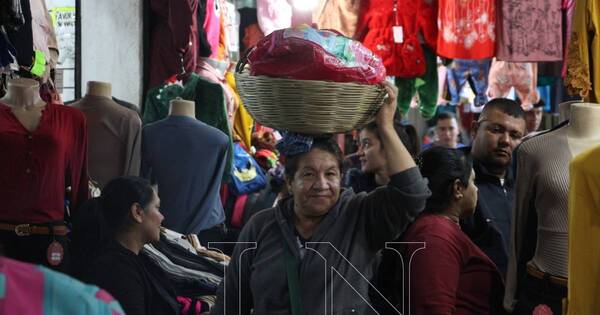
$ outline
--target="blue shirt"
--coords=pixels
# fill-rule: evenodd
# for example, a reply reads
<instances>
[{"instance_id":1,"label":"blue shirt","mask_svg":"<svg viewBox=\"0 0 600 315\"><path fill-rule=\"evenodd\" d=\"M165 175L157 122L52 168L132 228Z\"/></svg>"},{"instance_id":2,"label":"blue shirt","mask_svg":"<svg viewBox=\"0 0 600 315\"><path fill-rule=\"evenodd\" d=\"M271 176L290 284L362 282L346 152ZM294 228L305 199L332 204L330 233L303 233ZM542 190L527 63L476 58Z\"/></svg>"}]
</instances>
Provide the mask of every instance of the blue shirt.
<instances>
[{"instance_id":1,"label":"blue shirt","mask_svg":"<svg viewBox=\"0 0 600 315\"><path fill-rule=\"evenodd\" d=\"M228 148L228 137L219 130L191 117L183 116L169 116L164 119L145 126L142 132L142 176L152 179L152 183L158 183L158 194L161 200L161 211L164 216L163 226L183 234L196 234L223 222L225 217L219 194Z\"/></svg>"}]
</instances>

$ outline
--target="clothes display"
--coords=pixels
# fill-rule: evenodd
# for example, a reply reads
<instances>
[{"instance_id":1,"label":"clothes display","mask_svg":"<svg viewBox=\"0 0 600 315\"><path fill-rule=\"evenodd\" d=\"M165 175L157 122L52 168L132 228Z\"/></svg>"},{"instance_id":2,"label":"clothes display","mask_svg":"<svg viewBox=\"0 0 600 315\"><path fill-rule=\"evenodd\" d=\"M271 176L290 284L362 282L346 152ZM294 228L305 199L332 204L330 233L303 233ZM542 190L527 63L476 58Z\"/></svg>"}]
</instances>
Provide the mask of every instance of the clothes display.
<instances>
[{"instance_id":1,"label":"clothes display","mask_svg":"<svg viewBox=\"0 0 600 315\"><path fill-rule=\"evenodd\" d=\"M204 22L204 29L206 33L206 37L211 48L211 52L210 58L218 59L219 51L219 45L221 30L221 0L206 0L206 14Z\"/></svg>"},{"instance_id":2,"label":"clothes display","mask_svg":"<svg viewBox=\"0 0 600 315\"><path fill-rule=\"evenodd\" d=\"M447 218L439 215L426 214L419 217L404 234L402 238L402 242L414 242L414 244L408 245L403 257L410 257L410 269L405 265L404 277L409 289L406 294L410 299L410 314L444 314L453 312L459 314L499 314L503 312L502 305L502 294L504 290L501 276L494 263L461 231L459 226ZM424 242L426 247L416 252L423 244L418 242Z\"/></svg>"},{"instance_id":3,"label":"clothes display","mask_svg":"<svg viewBox=\"0 0 600 315\"><path fill-rule=\"evenodd\" d=\"M600 147L595 147L577 156L571 161L569 171L570 175L569 198L569 258L568 277L569 281L568 288L568 315L580 314L591 314L600 309L600 300L596 297L600 296L600 289L597 284L600 277L600 253L596 250L590 250L590 246L598 246L590 244L590 240L597 240L600 236L600 211L600 176L598 164L600 160Z\"/></svg>"},{"instance_id":4,"label":"clothes display","mask_svg":"<svg viewBox=\"0 0 600 315\"><path fill-rule=\"evenodd\" d=\"M83 112L87 119L88 137L89 146L88 151L88 168L90 177L98 183L101 188L111 180L117 177L127 175L139 176L141 157L141 121L137 113L122 106L105 96L88 95L71 105L71 106Z\"/></svg>"},{"instance_id":5,"label":"clothes display","mask_svg":"<svg viewBox=\"0 0 600 315\"><path fill-rule=\"evenodd\" d=\"M475 95L474 106L483 106L488 100L486 93L488 88L488 80L491 63L491 60L487 59L479 60L471 60L455 59L447 68L447 79L448 89L450 96L450 104L457 105L460 103L462 89L468 82Z\"/></svg>"},{"instance_id":6,"label":"clothes display","mask_svg":"<svg viewBox=\"0 0 600 315\"><path fill-rule=\"evenodd\" d=\"M53 315L68 314L95 315L124 315L125 313L119 304L109 293L97 287L84 284L64 274L50 270L44 267L21 262L0 256L0 293L0 314L38 314Z\"/></svg>"},{"instance_id":7,"label":"clothes display","mask_svg":"<svg viewBox=\"0 0 600 315\"><path fill-rule=\"evenodd\" d=\"M420 112L424 119L431 119L435 115L438 98L438 73L435 53L431 51L428 47L423 46L424 58L426 65L426 71L424 75L414 78L401 78L399 77L395 79L395 84L398 88L398 96L397 103L399 111L403 116L407 114L413 98L417 94Z\"/></svg>"},{"instance_id":8,"label":"clothes display","mask_svg":"<svg viewBox=\"0 0 600 315\"><path fill-rule=\"evenodd\" d=\"M597 60L600 55L600 46L599 42L600 30L600 15L597 13L600 8L600 0L578 0L576 3L572 27L571 39L566 57L567 69L567 75L565 80L565 84L570 94L581 96L587 101L593 102L600 101L600 62Z\"/></svg>"},{"instance_id":9,"label":"clothes display","mask_svg":"<svg viewBox=\"0 0 600 315\"><path fill-rule=\"evenodd\" d=\"M562 60L563 56L562 26L562 0L521 1L517 0L501 0L497 9L499 11L497 23L498 27L497 34L497 44L496 57L500 60L514 62L534 62Z\"/></svg>"},{"instance_id":10,"label":"clothes display","mask_svg":"<svg viewBox=\"0 0 600 315\"><path fill-rule=\"evenodd\" d=\"M256 6L257 10L258 22L260 28L264 34L266 36L277 30L292 27L292 6L288 0L257 0Z\"/></svg>"},{"instance_id":11,"label":"clothes display","mask_svg":"<svg viewBox=\"0 0 600 315\"><path fill-rule=\"evenodd\" d=\"M195 73L203 79L210 82L218 84L222 87L226 104L227 113L228 121L233 122L234 115L237 110L235 99L234 95L235 95L228 83L226 77L224 73L218 70L210 64L210 60L201 57L198 61ZM230 125L234 125L231 122Z\"/></svg>"},{"instance_id":12,"label":"clothes display","mask_svg":"<svg viewBox=\"0 0 600 315\"><path fill-rule=\"evenodd\" d=\"M251 142L252 132L254 121L252 117L245 108L237 90L236 85L235 78L233 73L229 72L225 75L227 82L233 93L236 108L233 120L233 127L232 129L234 136L239 138L244 144L247 148L251 147Z\"/></svg>"},{"instance_id":13,"label":"clothes display","mask_svg":"<svg viewBox=\"0 0 600 315\"><path fill-rule=\"evenodd\" d=\"M361 274L369 280L372 276L372 264L376 252L384 246L386 241L393 240L406 225L416 216L423 205L420 198L429 195L428 187L416 167L392 176L388 185L369 194L364 193L356 194L348 190L342 190L339 200L323 219L307 246L313 249L299 248L293 223L293 198L287 198L279 202L276 207L261 212L252 217L240 235L238 242L256 242L255 249L246 251L247 246L236 246L223 283L219 286L217 303L211 314L249 313L252 307L257 314L267 314L275 312L290 314L290 294L297 294L300 300L305 301L304 306L308 314L320 313L326 305L332 305L334 313L349 312L360 314L366 313L369 308L356 294L367 296L368 284ZM291 259L296 260L301 271L298 276L299 282L299 292L289 293L286 274L285 249L290 251ZM335 303L322 294L325 283L320 281L325 281L334 294ZM334 268L344 279L322 272ZM348 268L347 260L352 261L353 269ZM228 301L222 300L225 293ZM322 264L325 257L326 265Z\"/></svg>"},{"instance_id":14,"label":"clothes display","mask_svg":"<svg viewBox=\"0 0 600 315\"><path fill-rule=\"evenodd\" d=\"M151 88L157 87L170 77L183 72L191 72L196 68L197 48L197 18L198 0L150 0L151 11L156 15L155 24L151 26L150 47L150 69L148 85Z\"/></svg>"},{"instance_id":15,"label":"clothes display","mask_svg":"<svg viewBox=\"0 0 600 315\"><path fill-rule=\"evenodd\" d=\"M104 1L92 1L92 8L56 0L1 0L0 9L0 314L174 314L178 315L265 314L546 314L588 315L600 311L600 252L594 241L600 237L600 107L600 78L600 0L153 0L119 7L119 14ZM270 76L289 85L302 78L319 93L333 93L328 78L356 77L355 83L375 83L384 104L396 93L394 121L410 126L399 144L385 117L366 107L360 124L377 123L373 136L358 138L360 128L343 134L301 134L257 123L250 103L252 89L238 85L241 73ZM446 160L456 152L439 150L440 161L447 162L453 197L445 203L435 197L409 155L426 171L418 152L439 144L433 125L448 111L457 118L460 149L480 138L482 149L459 163ZM290 54L286 42L302 47L318 62L297 62L302 54ZM119 41L102 52L88 44ZM473 167L472 184L464 185L465 168ZM99 23L95 32L84 22L95 18ZM291 66L304 67L300 74L283 71ZM336 64L343 66L321 72L318 66ZM434 213L435 207L444 208L449 217ZM519 139L524 118L526 135ZM63 274L76 275L85 285ZM385 154L391 145L395 158Z\"/></svg>"},{"instance_id":16,"label":"clothes display","mask_svg":"<svg viewBox=\"0 0 600 315\"><path fill-rule=\"evenodd\" d=\"M470 1L456 0L440 0L438 4L439 8L437 20L439 27L437 43L437 51L438 55L448 58L459 59L483 59L493 57L495 52L496 34L496 2L488 0L474 0Z\"/></svg>"},{"instance_id":17,"label":"clothes display","mask_svg":"<svg viewBox=\"0 0 600 315\"><path fill-rule=\"evenodd\" d=\"M539 96L536 89L537 85L537 64L533 63L521 63L502 61L493 59L489 74L489 84L487 93L489 98L493 99L496 98L506 97L513 86L524 110L528 110L532 108L534 104L539 101Z\"/></svg>"},{"instance_id":18,"label":"clothes display","mask_svg":"<svg viewBox=\"0 0 600 315\"><path fill-rule=\"evenodd\" d=\"M361 11L356 29L355 38L359 40L368 48L382 59L388 76L405 77L411 78L424 75L426 71L425 55L421 47L421 42L425 43L432 51L436 51L438 31L436 23L437 1L421 0L417 1L407 0L363 0L361 4Z\"/></svg>"},{"instance_id":19,"label":"clothes display","mask_svg":"<svg viewBox=\"0 0 600 315\"><path fill-rule=\"evenodd\" d=\"M355 0L351 1L337 0L331 0L327 1L320 1L317 7L313 11L312 21L321 29L333 29L348 37L352 38L355 34L362 1L368 1L366 0Z\"/></svg>"},{"instance_id":20,"label":"clothes display","mask_svg":"<svg viewBox=\"0 0 600 315\"><path fill-rule=\"evenodd\" d=\"M80 204L88 198L87 147L87 130L85 116L80 111L66 106L49 103L42 112L38 127L33 132L29 132L12 113L10 106L0 103L0 159L0 198L4 202L0 213L0 222L33 223L62 222L65 218L65 197L67 186L71 186L71 191L68 195L70 202L70 211L75 211Z\"/></svg>"},{"instance_id":21,"label":"clothes display","mask_svg":"<svg viewBox=\"0 0 600 315\"><path fill-rule=\"evenodd\" d=\"M218 130L202 122L188 116L170 116L162 120L148 125L143 128L142 141L142 176L153 179L158 185L158 193L165 218L163 225L168 228L184 234L196 233L224 222L224 213L218 193L228 150L227 136Z\"/></svg>"}]
</instances>

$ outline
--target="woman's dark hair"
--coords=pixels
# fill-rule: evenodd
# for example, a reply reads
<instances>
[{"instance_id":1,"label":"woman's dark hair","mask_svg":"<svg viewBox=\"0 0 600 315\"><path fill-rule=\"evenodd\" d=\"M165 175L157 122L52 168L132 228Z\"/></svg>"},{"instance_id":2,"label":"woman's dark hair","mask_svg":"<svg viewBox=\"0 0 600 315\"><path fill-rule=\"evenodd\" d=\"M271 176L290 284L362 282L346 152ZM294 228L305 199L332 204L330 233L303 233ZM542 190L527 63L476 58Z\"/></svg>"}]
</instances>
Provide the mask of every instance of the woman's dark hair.
<instances>
[{"instance_id":1,"label":"woman's dark hair","mask_svg":"<svg viewBox=\"0 0 600 315\"><path fill-rule=\"evenodd\" d=\"M419 138L415 128L411 125L404 125L399 118L395 117L394 120L393 127L401 141L404 145L413 158L417 157L420 151L420 147ZM367 130L375 135L381 142L381 138L379 134L378 127L376 120L362 127L363 130Z\"/></svg>"},{"instance_id":2,"label":"woman's dark hair","mask_svg":"<svg viewBox=\"0 0 600 315\"><path fill-rule=\"evenodd\" d=\"M117 233L126 229L130 226L129 214L131 206L135 203L139 203L142 208L146 208L153 198L154 192L148 180L138 177L126 176L111 180L104 188L100 197L93 198L85 202L78 210L73 218L73 227L71 235L72 241L71 248L75 262L73 266L75 275L84 270L76 268L83 268L87 265L87 261L104 245L113 240Z\"/></svg>"},{"instance_id":3,"label":"woman's dark hair","mask_svg":"<svg viewBox=\"0 0 600 315\"><path fill-rule=\"evenodd\" d=\"M336 159L341 175L343 160L343 155L338 145L332 137L328 137L324 138L315 138L311 146L311 150L315 149L319 149L327 152L332 154ZM285 162L285 177L289 180L293 179L294 176L298 169L301 158L307 153L291 156L286 157Z\"/></svg>"},{"instance_id":4,"label":"woman's dark hair","mask_svg":"<svg viewBox=\"0 0 600 315\"><path fill-rule=\"evenodd\" d=\"M422 152L417 160L422 176L428 179L428 185L432 194L427 201L426 210L434 213L446 210L452 197L453 182L457 179L466 187L468 186L472 168L472 159L469 154L467 149L454 149L435 146Z\"/></svg>"}]
</instances>

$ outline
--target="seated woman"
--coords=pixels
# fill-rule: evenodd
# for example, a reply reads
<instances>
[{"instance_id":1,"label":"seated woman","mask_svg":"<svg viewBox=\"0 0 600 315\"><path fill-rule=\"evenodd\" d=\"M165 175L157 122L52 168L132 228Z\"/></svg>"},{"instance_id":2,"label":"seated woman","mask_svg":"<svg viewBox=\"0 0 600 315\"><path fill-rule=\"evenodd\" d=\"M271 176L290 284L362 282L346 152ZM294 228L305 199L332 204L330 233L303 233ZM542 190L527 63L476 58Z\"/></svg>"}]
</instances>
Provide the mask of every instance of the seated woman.
<instances>
[{"instance_id":1,"label":"seated woman","mask_svg":"<svg viewBox=\"0 0 600 315\"><path fill-rule=\"evenodd\" d=\"M75 265L79 267L76 274L81 280L98 286L106 290L118 300L127 315L162 314L180 314L179 308L174 291L165 275L158 269L149 271L139 255L143 245L160 239L160 227L163 217L160 211L160 200L146 179L135 177L120 177L109 182L105 187L100 197L89 200L78 212L78 216L74 218L73 246Z\"/></svg>"},{"instance_id":2,"label":"seated woman","mask_svg":"<svg viewBox=\"0 0 600 315\"><path fill-rule=\"evenodd\" d=\"M459 219L473 215L477 201L477 189L474 183L475 174L472 169L472 161L462 150L434 147L423 152L418 160L422 175L429 180L428 186L432 193L426 204L425 210L406 231L401 240L405 242L424 242L426 247L419 250L423 244L408 245L403 256L408 257L413 254L410 267L404 269L404 280L410 290L404 293L410 298L410 314L502 314L502 300L504 289L500 274L493 262L460 230Z\"/></svg>"},{"instance_id":3,"label":"seated woman","mask_svg":"<svg viewBox=\"0 0 600 315\"><path fill-rule=\"evenodd\" d=\"M262 211L252 217L242 231L223 282L219 287L217 302L211 314L322 314L332 312L336 314L349 313L364 314L369 311L367 289L372 274L371 265L376 253L386 242L395 239L423 208L429 192L412 158L394 131L392 119L396 106L396 89L387 85L390 97L378 114L377 119L382 142L386 148L390 181L387 185L370 193L354 194L351 190L340 189L342 157L339 147L331 139L315 139L305 152L286 156L285 169L286 183L291 196L281 200L276 207Z\"/></svg>"}]
</instances>

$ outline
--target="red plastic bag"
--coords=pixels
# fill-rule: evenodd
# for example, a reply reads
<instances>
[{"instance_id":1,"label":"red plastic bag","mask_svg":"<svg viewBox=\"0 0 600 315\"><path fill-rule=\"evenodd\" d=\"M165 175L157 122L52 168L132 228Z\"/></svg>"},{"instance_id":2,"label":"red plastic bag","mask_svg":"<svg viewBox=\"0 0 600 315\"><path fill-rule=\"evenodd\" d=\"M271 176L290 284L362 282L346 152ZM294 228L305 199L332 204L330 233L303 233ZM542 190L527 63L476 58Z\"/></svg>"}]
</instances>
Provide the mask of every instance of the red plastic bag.
<instances>
[{"instance_id":1,"label":"red plastic bag","mask_svg":"<svg viewBox=\"0 0 600 315\"><path fill-rule=\"evenodd\" d=\"M327 30L319 30L306 26L301 26L297 28L290 28L276 31L261 40L248 55L248 62L251 67L251 75L263 75L271 77L288 78L304 80L317 80L341 82L352 82L364 84L379 84L385 79L386 73L381 59L360 43L333 31Z\"/></svg>"}]
</instances>

